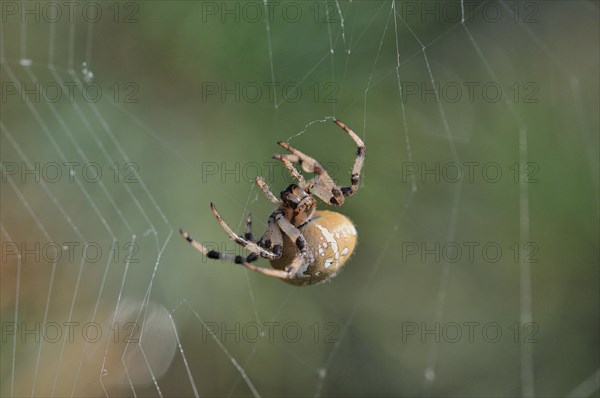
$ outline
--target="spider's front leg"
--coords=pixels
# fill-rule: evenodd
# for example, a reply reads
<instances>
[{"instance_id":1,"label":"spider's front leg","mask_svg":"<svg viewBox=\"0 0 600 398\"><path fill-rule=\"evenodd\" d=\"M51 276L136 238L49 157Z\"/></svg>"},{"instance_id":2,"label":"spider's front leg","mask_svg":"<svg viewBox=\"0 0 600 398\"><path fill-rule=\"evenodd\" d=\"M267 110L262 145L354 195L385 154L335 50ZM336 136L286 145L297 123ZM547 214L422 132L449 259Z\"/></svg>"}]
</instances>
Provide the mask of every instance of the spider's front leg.
<instances>
[{"instance_id":1,"label":"spider's front leg","mask_svg":"<svg viewBox=\"0 0 600 398\"><path fill-rule=\"evenodd\" d=\"M344 198L353 195L358 190L366 149L363 141L358 137L356 133L339 120L335 119L334 122L348 134L357 145L357 152L351 175L351 186L347 187L339 187L333 180L319 162L283 141L277 143L292 154L284 156L288 161L300 164L306 172L313 172L316 176L307 182L306 186L310 187L311 192L320 198L326 203L336 206L341 206L344 202Z\"/></svg>"},{"instance_id":2,"label":"spider's front leg","mask_svg":"<svg viewBox=\"0 0 600 398\"><path fill-rule=\"evenodd\" d=\"M292 176L295 179L299 182L300 187L305 188L306 186L306 182L304 178L293 165L288 156L284 155L277 154L272 156L272 158L277 159L283 162L284 166Z\"/></svg>"},{"instance_id":3,"label":"spider's front leg","mask_svg":"<svg viewBox=\"0 0 600 398\"><path fill-rule=\"evenodd\" d=\"M280 200L272 193L269 187L260 176L256 176L256 182L264 194L271 202L275 204L279 204Z\"/></svg>"},{"instance_id":4,"label":"spider's front leg","mask_svg":"<svg viewBox=\"0 0 600 398\"><path fill-rule=\"evenodd\" d=\"M337 119L333 121L348 134L353 140L357 146L357 153L354 164L352 169L351 180L351 187L342 187L341 191L345 197L351 196L358 190L360 181L361 171L363 166L366 149L364 142L357 136L355 132L348 127L342 122Z\"/></svg>"},{"instance_id":5,"label":"spider's front leg","mask_svg":"<svg viewBox=\"0 0 600 398\"><path fill-rule=\"evenodd\" d=\"M344 201L344 195L320 163L311 157L292 147L284 141L278 141L278 144L290 152L292 154L281 156L290 162L296 162L300 164L305 172L311 173L315 173L315 178L309 181L304 183L304 187L309 187L310 191L326 203L334 205L341 205Z\"/></svg>"}]
</instances>

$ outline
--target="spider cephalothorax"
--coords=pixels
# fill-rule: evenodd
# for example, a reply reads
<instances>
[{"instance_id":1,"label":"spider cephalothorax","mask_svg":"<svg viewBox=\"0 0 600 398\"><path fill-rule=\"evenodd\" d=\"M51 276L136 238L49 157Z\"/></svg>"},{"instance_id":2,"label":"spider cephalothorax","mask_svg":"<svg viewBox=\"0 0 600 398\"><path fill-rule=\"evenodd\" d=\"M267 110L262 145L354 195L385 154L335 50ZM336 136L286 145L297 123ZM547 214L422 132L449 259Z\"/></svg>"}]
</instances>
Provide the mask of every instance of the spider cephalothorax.
<instances>
[{"instance_id":1,"label":"spider cephalothorax","mask_svg":"<svg viewBox=\"0 0 600 398\"><path fill-rule=\"evenodd\" d=\"M256 177L256 182L268 199L279 207L270 215L266 231L257 242L251 232L252 218L248 215L244 237L237 235L223 220L211 202L211 209L220 224L233 240L252 252L246 257L229 255L210 250L200 243L192 239L187 232L180 230L182 236L198 250L209 258L230 260L247 268L285 281L296 285L313 284L329 280L337 274L354 250L356 243L356 229L348 218L338 213L330 211L316 211L316 201L313 195L331 205L340 206L344 203L345 197L351 196L357 191L366 149L362 140L350 129L340 121L334 120L337 125L347 132L357 145L358 149L351 176L351 187L338 187L325 170L316 160L293 148L283 141L277 143L291 153L286 155L274 155L273 157L282 161L286 168L297 182L288 186L280 195L280 200L275 196L261 177ZM270 260L273 269L258 267L252 263L261 257ZM305 172L314 173L314 177L307 182L295 167L294 163L300 164Z\"/></svg>"},{"instance_id":2,"label":"spider cephalothorax","mask_svg":"<svg viewBox=\"0 0 600 398\"><path fill-rule=\"evenodd\" d=\"M283 212L286 219L292 224L297 227L301 226L310 219L316 208L316 200L310 195L310 191L302 188L295 184L291 184L287 189L281 192L281 203L280 207Z\"/></svg>"}]
</instances>

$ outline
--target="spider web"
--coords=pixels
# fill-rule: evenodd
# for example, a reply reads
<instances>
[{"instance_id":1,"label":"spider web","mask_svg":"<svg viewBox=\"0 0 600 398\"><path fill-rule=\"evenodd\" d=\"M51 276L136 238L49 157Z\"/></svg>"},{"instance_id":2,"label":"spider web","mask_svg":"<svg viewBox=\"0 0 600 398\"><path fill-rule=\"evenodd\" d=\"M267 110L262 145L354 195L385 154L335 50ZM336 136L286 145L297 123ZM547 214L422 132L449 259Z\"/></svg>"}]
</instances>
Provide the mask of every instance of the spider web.
<instances>
[{"instance_id":1,"label":"spider web","mask_svg":"<svg viewBox=\"0 0 600 398\"><path fill-rule=\"evenodd\" d=\"M596 2L455 2L456 18L440 22L426 15L442 15L443 4L385 1L256 3L264 14L251 24L237 2L175 3L172 16L162 2L101 4L103 11L121 21L134 14L133 24L76 20L53 23L12 17L12 9L4 5L0 49L3 99L0 132L2 147L2 396L499 396L597 396L599 385L597 351L598 323L582 328L597 316L598 138L598 40L581 34L587 28L598 33ZM321 161L331 155L337 181L347 179L354 151L329 122L336 116L345 122L366 142L368 152L361 190L340 211L355 219L361 242L347 270L331 284L300 289L224 264L207 262L175 235L180 224L196 238L220 249L242 251L219 243L225 239L207 210L212 199L235 230L242 231L247 213L254 213L254 234L262 233L270 207L254 184L239 178L241 169L276 150L270 143L282 138ZM476 160L501 163L505 174L516 161L515 181L494 185L464 180L433 182L416 173L403 174L405 165L462 164ZM498 242L508 254L499 263L403 258L407 242ZM500 101L451 102L447 97L448 82L500 82L503 86L534 81L540 88L537 108L503 95ZM257 82L270 90L268 103L225 99L206 102L192 87L229 80ZM493 344L478 334L474 341L453 341L436 329L467 322L500 325L505 338ZM580 207L572 225L561 219L556 225L574 228L580 246L554 230L552 217L561 206ZM180 27L175 43L148 28L157 19ZM285 5L298 6L306 17L303 24L290 23L277 12ZM248 68L229 68L244 44L253 46L260 56L248 53ZM90 101L84 88L99 83L104 89L98 101ZM481 21L482 10L502 10L500 22ZM563 34L557 31L570 17L584 27ZM529 163L539 165L541 183L529 184ZM525 333L532 324L538 328L535 344L512 332ZM168 70L137 72L155 58ZM539 248L539 263L527 262L531 241ZM323 101L325 84L331 83L338 101ZM410 95L416 81L429 91L424 98ZM59 86L62 101L40 97ZM99 247L103 255L91 260L84 247ZM140 86L140 103L122 100ZM268 182L275 191L287 181L278 175ZM498 233L480 224L487 218L501 226ZM424 4L432 5L433 14L412 14ZM405 335L407 324L430 334ZM297 82L288 92L279 91L280 82ZM202 73L207 63L222 74ZM546 159L554 157L564 161L562 169ZM572 271L561 270L568 260L577 264ZM216 164L220 179L206 172ZM564 182L566 195L552 195ZM234 160L240 155L245 161L238 170ZM311 101L290 102L293 94ZM261 134L257 144L247 130ZM230 4L233 14L218 14ZM62 178L52 179L57 164ZM72 100L64 87L74 87ZM91 164L92 177L82 171ZM104 178L93 178L98 168Z\"/></svg>"}]
</instances>

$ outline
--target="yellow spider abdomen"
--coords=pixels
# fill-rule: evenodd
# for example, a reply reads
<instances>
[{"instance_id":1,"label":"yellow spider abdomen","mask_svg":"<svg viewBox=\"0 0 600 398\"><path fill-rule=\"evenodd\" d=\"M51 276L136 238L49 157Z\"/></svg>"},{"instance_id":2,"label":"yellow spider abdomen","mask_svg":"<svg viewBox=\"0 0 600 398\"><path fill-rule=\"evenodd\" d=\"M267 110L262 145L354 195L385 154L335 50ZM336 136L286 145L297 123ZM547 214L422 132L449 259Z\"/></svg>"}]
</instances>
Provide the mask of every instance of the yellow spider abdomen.
<instances>
[{"instance_id":1,"label":"yellow spider abdomen","mask_svg":"<svg viewBox=\"0 0 600 398\"><path fill-rule=\"evenodd\" d=\"M353 252L357 241L357 234L356 229L350 219L339 213L331 211L316 211L310 221L298 228L307 242L307 252L303 263L294 277L283 281L296 285L314 284L326 281L336 276ZM283 241L283 254L279 259L270 261L273 269L285 270L300 253L294 243L284 234Z\"/></svg>"}]
</instances>

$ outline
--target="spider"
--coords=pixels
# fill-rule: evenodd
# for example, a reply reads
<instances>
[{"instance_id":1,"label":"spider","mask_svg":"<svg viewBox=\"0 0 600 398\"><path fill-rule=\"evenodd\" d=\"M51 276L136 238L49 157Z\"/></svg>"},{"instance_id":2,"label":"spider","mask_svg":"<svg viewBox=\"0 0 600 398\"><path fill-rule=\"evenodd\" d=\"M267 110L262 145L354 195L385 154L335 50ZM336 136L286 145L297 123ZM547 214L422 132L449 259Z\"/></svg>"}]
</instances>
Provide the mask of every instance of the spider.
<instances>
[{"instance_id":1,"label":"spider","mask_svg":"<svg viewBox=\"0 0 600 398\"><path fill-rule=\"evenodd\" d=\"M180 230L181 235L196 249L209 258L228 260L265 275L275 277L294 285L314 284L327 281L336 276L354 250L357 240L357 232L350 219L336 211L316 211L317 202L313 195L330 205L341 206L347 197L354 195L358 189L366 149L362 140L341 121L334 119L335 123L345 131L354 141L358 148L351 175L351 187L338 187L323 167L314 159L281 141L277 143L291 153L273 155L274 159L280 160L296 181L281 192L279 200L260 176L256 178L256 183L268 199L279 207L269 216L267 230L257 242L252 233L252 214L247 215L244 238L236 234L224 221L212 202L210 208L220 225L233 240L251 252L247 257L230 255L211 250L191 237L187 232ZM261 267L251 264L261 257L270 260L272 268ZM314 174L314 178L306 181L293 164L300 164L305 172Z\"/></svg>"}]
</instances>

